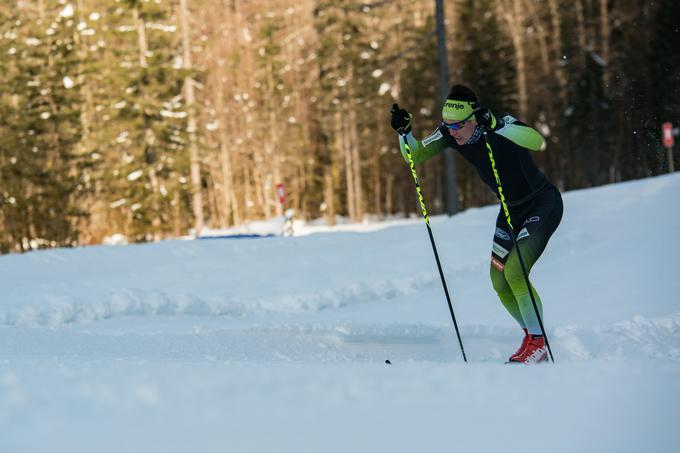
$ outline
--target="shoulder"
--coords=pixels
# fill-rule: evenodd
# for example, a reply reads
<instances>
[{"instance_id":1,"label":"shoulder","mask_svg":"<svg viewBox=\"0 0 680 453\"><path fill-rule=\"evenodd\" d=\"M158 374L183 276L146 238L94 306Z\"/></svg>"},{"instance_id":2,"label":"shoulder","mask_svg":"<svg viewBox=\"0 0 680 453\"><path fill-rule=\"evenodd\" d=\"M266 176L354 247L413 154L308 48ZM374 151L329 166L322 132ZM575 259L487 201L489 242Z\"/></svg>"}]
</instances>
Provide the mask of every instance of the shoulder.
<instances>
[{"instance_id":1,"label":"shoulder","mask_svg":"<svg viewBox=\"0 0 680 453\"><path fill-rule=\"evenodd\" d=\"M529 127L529 125L519 120L511 114L504 112L494 112L493 113L499 121L499 127L495 132L502 130L507 127L514 126L520 126Z\"/></svg>"}]
</instances>

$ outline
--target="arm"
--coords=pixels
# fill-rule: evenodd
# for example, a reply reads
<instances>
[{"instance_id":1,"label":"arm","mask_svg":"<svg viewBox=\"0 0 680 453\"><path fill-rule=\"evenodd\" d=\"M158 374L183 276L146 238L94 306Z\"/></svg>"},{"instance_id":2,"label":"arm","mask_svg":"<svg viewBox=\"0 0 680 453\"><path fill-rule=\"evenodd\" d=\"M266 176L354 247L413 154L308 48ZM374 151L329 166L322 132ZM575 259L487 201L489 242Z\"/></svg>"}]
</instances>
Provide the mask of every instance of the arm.
<instances>
[{"instance_id":1,"label":"arm","mask_svg":"<svg viewBox=\"0 0 680 453\"><path fill-rule=\"evenodd\" d=\"M502 119L498 119L488 108L481 106L477 106L474 112L477 123L486 130L502 136L511 141L517 145L532 151L537 151L545 149L545 142L543 137L538 131L519 121L511 115L505 115Z\"/></svg>"},{"instance_id":2,"label":"arm","mask_svg":"<svg viewBox=\"0 0 680 453\"><path fill-rule=\"evenodd\" d=\"M493 131L494 132L510 140L516 144L532 151L541 151L545 149L545 141L543 137L539 132L525 124L518 121L513 117L507 114L499 123L499 128Z\"/></svg>"},{"instance_id":3,"label":"arm","mask_svg":"<svg viewBox=\"0 0 680 453\"><path fill-rule=\"evenodd\" d=\"M439 126L435 131L421 141L416 139L410 131L405 136L409 146L414 163L417 164L431 158L449 146L446 142L445 138ZM404 144L404 136L399 134L399 143L401 152L404 159L408 162L408 160Z\"/></svg>"},{"instance_id":4,"label":"arm","mask_svg":"<svg viewBox=\"0 0 680 453\"><path fill-rule=\"evenodd\" d=\"M405 143L407 142L410 150L411 156L415 164L419 163L432 157L447 147L446 139L440 127L438 128L426 138L421 141L417 140L413 135L411 129L411 122L412 116L404 109L400 108L396 103L392 105L391 114L391 125L399 135L399 143L401 152L404 159L408 164L408 158L406 152Z\"/></svg>"}]
</instances>

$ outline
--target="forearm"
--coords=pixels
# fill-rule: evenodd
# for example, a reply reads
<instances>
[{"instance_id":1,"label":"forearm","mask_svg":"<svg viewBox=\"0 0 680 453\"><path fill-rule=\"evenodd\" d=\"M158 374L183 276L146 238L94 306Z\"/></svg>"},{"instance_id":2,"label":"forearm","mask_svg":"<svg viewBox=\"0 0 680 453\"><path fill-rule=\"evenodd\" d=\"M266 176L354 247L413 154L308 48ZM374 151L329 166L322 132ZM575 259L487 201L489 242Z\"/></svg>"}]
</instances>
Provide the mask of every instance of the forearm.
<instances>
[{"instance_id":1,"label":"forearm","mask_svg":"<svg viewBox=\"0 0 680 453\"><path fill-rule=\"evenodd\" d=\"M399 135L399 144L402 155L407 163L408 159L405 144L408 143L411 156L415 164L418 164L432 157L442 151L446 146L445 141L440 131L436 130L433 134L421 141L416 139L410 131L406 136L406 142L403 135Z\"/></svg>"}]
</instances>

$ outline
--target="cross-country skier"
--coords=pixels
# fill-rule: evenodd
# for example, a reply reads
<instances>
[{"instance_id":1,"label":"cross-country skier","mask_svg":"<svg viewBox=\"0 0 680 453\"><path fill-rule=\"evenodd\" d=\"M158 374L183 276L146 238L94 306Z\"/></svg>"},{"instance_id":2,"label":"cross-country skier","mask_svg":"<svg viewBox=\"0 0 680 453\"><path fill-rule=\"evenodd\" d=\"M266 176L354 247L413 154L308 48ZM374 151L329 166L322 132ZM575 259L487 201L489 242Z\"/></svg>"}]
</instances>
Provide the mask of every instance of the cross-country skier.
<instances>
[{"instance_id":1,"label":"cross-country skier","mask_svg":"<svg viewBox=\"0 0 680 453\"><path fill-rule=\"evenodd\" d=\"M537 131L509 115L498 116L479 104L477 97L471 89L462 85L453 85L442 109L443 122L435 131L423 140L416 140L411 131L412 115L394 103L391 112L391 125L399 134L400 147L405 159L404 137L408 142L414 162L419 163L432 157L448 147L454 148L475 167L480 177L499 197L497 185L483 137L484 130L488 131L486 138L493 150L496 168L499 175L516 237L528 273L542 253L561 220L563 211L562 198L558 190L537 167L530 153L543 147L544 139ZM507 222L502 209L497 218L491 257L490 274L493 285L503 305L524 331L524 338L518 350L509 358L509 362L536 363L547 360L547 348L520 264L510 236ZM532 285L533 294L542 317L542 305L538 294Z\"/></svg>"}]
</instances>

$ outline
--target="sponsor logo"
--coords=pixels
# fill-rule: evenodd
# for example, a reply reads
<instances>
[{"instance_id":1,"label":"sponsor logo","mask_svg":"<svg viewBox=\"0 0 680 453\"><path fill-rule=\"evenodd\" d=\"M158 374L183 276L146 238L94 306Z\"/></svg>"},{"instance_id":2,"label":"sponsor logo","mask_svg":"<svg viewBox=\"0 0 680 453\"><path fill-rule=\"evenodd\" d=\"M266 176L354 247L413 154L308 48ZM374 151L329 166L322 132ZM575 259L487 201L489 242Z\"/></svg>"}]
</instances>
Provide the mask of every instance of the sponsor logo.
<instances>
[{"instance_id":1,"label":"sponsor logo","mask_svg":"<svg viewBox=\"0 0 680 453\"><path fill-rule=\"evenodd\" d=\"M497 269L502 272L504 271L504 264L498 260L494 257L492 257L492 265Z\"/></svg>"},{"instance_id":2,"label":"sponsor logo","mask_svg":"<svg viewBox=\"0 0 680 453\"><path fill-rule=\"evenodd\" d=\"M526 221L522 224L525 225L529 223L536 222L540 221L540 217L538 216L533 216L529 218L525 220Z\"/></svg>"},{"instance_id":3,"label":"sponsor logo","mask_svg":"<svg viewBox=\"0 0 680 453\"><path fill-rule=\"evenodd\" d=\"M504 240L509 240L511 239L507 232L506 232L502 229L498 227L496 227L496 230L494 236Z\"/></svg>"},{"instance_id":4,"label":"sponsor logo","mask_svg":"<svg viewBox=\"0 0 680 453\"><path fill-rule=\"evenodd\" d=\"M445 103L445 107L450 108L452 108L458 110L465 109L466 105L462 103L454 101L448 100Z\"/></svg>"},{"instance_id":5,"label":"sponsor logo","mask_svg":"<svg viewBox=\"0 0 680 453\"><path fill-rule=\"evenodd\" d=\"M527 228L523 228L520 232L517 237L517 241L518 240L531 236L530 235L528 231Z\"/></svg>"},{"instance_id":6,"label":"sponsor logo","mask_svg":"<svg viewBox=\"0 0 680 453\"><path fill-rule=\"evenodd\" d=\"M433 142L442 138L443 136L440 130L438 130L426 138L422 140L422 142L423 146L427 146Z\"/></svg>"},{"instance_id":7,"label":"sponsor logo","mask_svg":"<svg viewBox=\"0 0 680 453\"><path fill-rule=\"evenodd\" d=\"M538 363L543 361L547 359L547 348L543 347L536 349L525 361L525 363Z\"/></svg>"},{"instance_id":8,"label":"sponsor logo","mask_svg":"<svg viewBox=\"0 0 680 453\"><path fill-rule=\"evenodd\" d=\"M492 250L494 254L503 259L510 253L508 250L494 242Z\"/></svg>"},{"instance_id":9,"label":"sponsor logo","mask_svg":"<svg viewBox=\"0 0 680 453\"><path fill-rule=\"evenodd\" d=\"M509 213L506 205L505 204L505 198L499 175L497 171L492 149L488 142L486 142L486 146L488 151L488 155L491 163L492 170L497 184L498 194L501 201L501 205L502 205L506 215L509 219Z\"/></svg>"}]
</instances>

